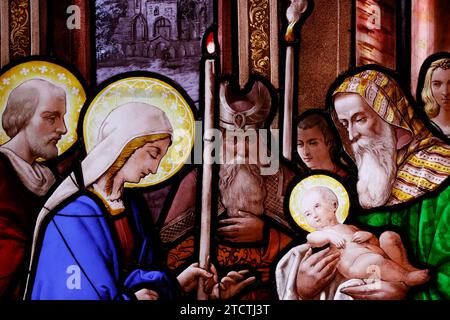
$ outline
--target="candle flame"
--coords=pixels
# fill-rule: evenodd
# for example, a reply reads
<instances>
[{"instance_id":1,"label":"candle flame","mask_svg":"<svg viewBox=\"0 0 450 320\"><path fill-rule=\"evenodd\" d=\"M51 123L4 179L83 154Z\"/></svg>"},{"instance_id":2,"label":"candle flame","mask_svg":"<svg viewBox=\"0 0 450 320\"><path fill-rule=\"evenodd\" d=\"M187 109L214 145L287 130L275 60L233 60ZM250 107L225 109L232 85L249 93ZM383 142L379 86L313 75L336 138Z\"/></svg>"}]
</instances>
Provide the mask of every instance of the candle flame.
<instances>
[{"instance_id":1,"label":"candle flame","mask_svg":"<svg viewBox=\"0 0 450 320\"><path fill-rule=\"evenodd\" d=\"M207 52L210 54L214 54L215 52L215 51L214 33L210 32L208 35L206 42L206 46Z\"/></svg>"},{"instance_id":2,"label":"candle flame","mask_svg":"<svg viewBox=\"0 0 450 320\"><path fill-rule=\"evenodd\" d=\"M291 3L286 12L286 16L289 23L285 36L285 40L289 42L291 42L295 41L295 39L294 28L296 24L300 19L303 13L305 13L308 7L308 0L291 0Z\"/></svg>"}]
</instances>

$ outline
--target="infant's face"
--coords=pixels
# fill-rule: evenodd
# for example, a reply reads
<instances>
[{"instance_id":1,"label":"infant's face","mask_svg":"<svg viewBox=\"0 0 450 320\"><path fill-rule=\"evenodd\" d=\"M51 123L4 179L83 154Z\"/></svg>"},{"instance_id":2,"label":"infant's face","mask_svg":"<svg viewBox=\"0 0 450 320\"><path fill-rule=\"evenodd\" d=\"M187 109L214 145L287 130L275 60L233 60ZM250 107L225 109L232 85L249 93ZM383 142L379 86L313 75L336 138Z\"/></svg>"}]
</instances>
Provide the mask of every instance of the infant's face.
<instances>
[{"instance_id":1,"label":"infant's face","mask_svg":"<svg viewBox=\"0 0 450 320\"><path fill-rule=\"evenodd\" d=\"M312 228L319 229L329 226L335 225L337 221L335 214L336 209L334 202L329 200L328 197L318 190L311 189L304 197L301 205L302 209L302 213L305 217L306 221Z\"/></svg>"}]
</instances>

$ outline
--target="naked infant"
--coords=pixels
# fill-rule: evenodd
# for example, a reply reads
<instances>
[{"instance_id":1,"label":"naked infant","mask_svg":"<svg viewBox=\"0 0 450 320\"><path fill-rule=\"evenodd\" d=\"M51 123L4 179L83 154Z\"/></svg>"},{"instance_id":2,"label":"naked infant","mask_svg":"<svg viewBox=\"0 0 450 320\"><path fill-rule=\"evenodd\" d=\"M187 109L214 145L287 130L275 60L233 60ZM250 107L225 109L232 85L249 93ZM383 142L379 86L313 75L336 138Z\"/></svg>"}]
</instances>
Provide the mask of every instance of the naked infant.
<instances>
[{"instance_id":1,"label":"naked infant","mask_svg":"<svg viewBox=\"0 0 450 320\"><path fill-rule=\"evenodd\" d=\"M319 186L310 189L301 199L302 214L309 225L316 230L307 235L307 242L313 247L320 247L330 244L331 249L338 249L341 254L337 269L340 274L349 279L368 279L368 271L378 266L380 280L391 282L403 282L409 286L421 285L429 280L428 270L420 270L413 267L408 261L405 254L403 259L399 259L399 250L405 249L399 247L398 243L393 242L380 244L379 240L371 233L360 229L352 225L347 225L337 222L336 213L338 205L338 199L335 193L327 187Z\"/></svg>"}]
</instances>

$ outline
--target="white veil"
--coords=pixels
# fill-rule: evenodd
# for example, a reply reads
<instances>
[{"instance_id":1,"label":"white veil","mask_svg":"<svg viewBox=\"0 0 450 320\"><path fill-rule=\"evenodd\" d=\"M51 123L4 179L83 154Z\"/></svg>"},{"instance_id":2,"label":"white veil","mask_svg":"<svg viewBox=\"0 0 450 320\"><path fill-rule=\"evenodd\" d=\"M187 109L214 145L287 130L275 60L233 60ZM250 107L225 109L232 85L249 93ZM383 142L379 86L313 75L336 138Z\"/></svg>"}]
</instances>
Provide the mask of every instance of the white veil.
<instances>
[{"instance_id":1,"label":"white veil","mask_svg":"<svg viewBox=\"0 0 450 320\"><path fill-rule=\"evenodd\" d=\"M95 146L87 155L81 164L83 179L85 187L89 186L99 179L109 168L119 156L126 145L135 138L151 135L166 134L173 136L173 129L164 111L154 106L145 103L137 102L131 102L119 106L110 112L101 125ZM66 199L80 190L76 182L75 175L73 171L56 189L46 202L38 215L34 231L26 288L25 293L25 298L29 287L29 279L35 258L36 244L42 224L48 213L61 203Z\"/></svg>"}]
</instances>

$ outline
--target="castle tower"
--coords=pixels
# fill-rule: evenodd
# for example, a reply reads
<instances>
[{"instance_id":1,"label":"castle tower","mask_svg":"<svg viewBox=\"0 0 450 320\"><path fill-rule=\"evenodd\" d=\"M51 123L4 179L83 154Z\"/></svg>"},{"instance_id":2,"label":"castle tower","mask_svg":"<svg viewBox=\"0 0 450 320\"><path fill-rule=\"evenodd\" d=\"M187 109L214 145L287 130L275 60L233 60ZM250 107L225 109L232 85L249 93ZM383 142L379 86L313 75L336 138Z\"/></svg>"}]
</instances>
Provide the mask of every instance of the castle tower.
<instances>
[{"instance_id":1,"label":"castle tower","mask_svg":"<svg viewBox=\"0 0 450 320\"><path fill-rule=\"evenodd\" d=\"M148 21L149 31L149 38L152 38L160 36L166 39L171 40L178 40L177 12L177 0L166 0L162 1L154 0L146 0L146 9L144 15Z\"/></svg>"}]
</instances>

